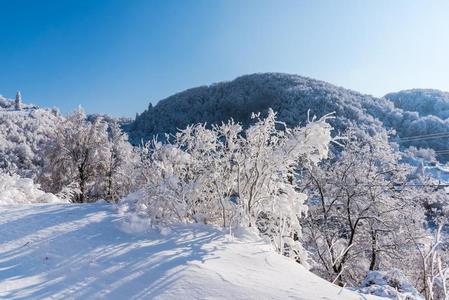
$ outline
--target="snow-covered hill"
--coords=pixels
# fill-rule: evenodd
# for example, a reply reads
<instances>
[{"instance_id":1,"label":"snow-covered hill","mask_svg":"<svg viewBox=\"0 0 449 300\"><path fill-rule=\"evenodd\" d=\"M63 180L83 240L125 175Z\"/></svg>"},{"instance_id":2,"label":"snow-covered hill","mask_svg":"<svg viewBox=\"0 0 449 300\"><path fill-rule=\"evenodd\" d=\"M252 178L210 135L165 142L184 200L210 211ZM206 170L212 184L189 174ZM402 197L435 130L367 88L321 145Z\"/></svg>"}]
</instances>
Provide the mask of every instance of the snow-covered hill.
<instances>
[{"instance_id":1,"label":"snow-covered hill","mask_svg":"<svg viewBox=\"0 0 449 300\"><path fill-rule=\"evenodd\" d=\"M163 230L163 234L150 229L136 234L135 228L145 228L144 223L125 223L122 216L111 205L98 203L85 205L57 204L15 206L0 206L0 299L201 299L376 299L370 296L363 295L335 286L312 274L296 263L273 252L269 245L249 233L231 237L220 230L205 226L185 226L175 227L171 231Z\"/></svg>"},{"instance_id":2,"label":"snow-covered hill","mask_svg":"<svg viewBox=\"0 0 449 300\"><path fill-rule=\"evenodd\" d=\"M387 109L393 109L391 102L385 99L379 99L333 85L329 83L297 75L278 73L260 73L241 76L231 81L217 83L207 86L196 87L176 94L162 100L154 107L150 104L148 109L136 117L136 119L128 128L131 140L139 143L142 139L150 139L154 134L173 133L179 128L185 128L188 124L200 122L211 124L216 124L231 118L246 125L251 121L252 112L260 112L264 115L270 107L277 112L280 120L285 122L290 126L295 126L306 121L308 111L319 116L335 112L337 117L332 124L338 129L346 128L352 122L374 128L383 125L372 116L379 115Z\"/></svg>"},{"instance_id":3,"label":"snow-covered hill","mask_svg":"<svg viewBox=\"0 0 449 300\"><path fill-rule=\"evenodd\" d=\"M433 115L443 119L449 118L449 92L444 92L439 90L429 89L411 89L385 95L385 97L393 102L397 108L400 108L409 111L418 112L422 116L428 116Z\"/></svg>"},{"instance_id":4,"label":"snow-covered hill","mask_svg":"<svg viewBox=\"0 0 449 300\"><path fill-rule=\"evenodd\" d=\"M355 125L372 133L383 127L395 129L399 138L425 135L445 132L449 132L449 122L446 118L449 114L449 94L439 91L407 92L387 95L382 98L366 95L321 81L297 75L278 73L258 73L239 77L231 81L193 88L176 94L160 101L154 107L150 104L149 108L136 117L135 121L124 127L129 133L131 141L135 144L140 144L142 139L147 141L154 135L162 135L167 132L174 133L177 129L184 128L190 123L206 122L210 124L218 124L231 118L246 125L251 121L250 115L254 112L266 113L269 107L278 113L279 120L286 122L290 127L306 122L309 109L311 115L322 116L335 111L335 118L331 122L337 132L341 132L351 125ZM401 145L408 146L429 147L439 151L449 149L449 136L436 139L417 139L402 141ZM418 108L413 98L409 101L410 96L424 101ZM449 160L449 155L440 153L439 160ZM395 95L404 100L399 101Z\"/></svg>"}]
</instances>

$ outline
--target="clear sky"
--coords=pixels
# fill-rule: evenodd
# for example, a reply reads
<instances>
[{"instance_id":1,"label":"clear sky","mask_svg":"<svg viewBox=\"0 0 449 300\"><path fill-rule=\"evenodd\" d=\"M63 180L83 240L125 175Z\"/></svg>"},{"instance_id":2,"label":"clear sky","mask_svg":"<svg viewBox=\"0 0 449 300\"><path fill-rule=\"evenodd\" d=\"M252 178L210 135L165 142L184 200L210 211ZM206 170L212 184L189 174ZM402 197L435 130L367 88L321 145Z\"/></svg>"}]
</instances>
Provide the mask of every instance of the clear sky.
<instances>
[{"instance_id":1,"label":"clear sky","mask_svg":"<svg viewBox=\"0 0 449 300\"><path fill-rule=\"evenodd\" d=\"M71 111L80 104L89 112L100 112L120 116L131 116L144 110L150 102L155 103L162 98L191 87L232 79L243 74L274 71L304 75L377 96L393 91L416 87L449 90L449 1L413 0L338 1L304 0L287 1L239 0L152 1L148 0L53 0L0 0L0 94L13 98L16 90L21 90L24 100L43 106L57 106L64 112Z\"/></svg>"}]
</instances>

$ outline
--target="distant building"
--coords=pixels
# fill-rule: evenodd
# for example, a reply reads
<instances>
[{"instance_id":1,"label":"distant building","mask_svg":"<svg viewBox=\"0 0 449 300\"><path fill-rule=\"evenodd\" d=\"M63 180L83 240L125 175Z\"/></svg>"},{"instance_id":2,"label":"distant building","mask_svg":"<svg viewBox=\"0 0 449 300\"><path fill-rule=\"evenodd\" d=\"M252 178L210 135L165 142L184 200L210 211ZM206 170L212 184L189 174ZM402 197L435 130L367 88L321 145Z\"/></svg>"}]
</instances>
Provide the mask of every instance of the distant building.
<instances>
[{"instance_id":1,"label":"distant building","mask_svg":"<svg viewBox=\"0 0 449 300\"><path fill-rule=\"evenodd\" d=\"M21 110L22 108L22 97L20 91L17 91L15 99L15 109L17 110Z\"/></svg>"}]
</instances>

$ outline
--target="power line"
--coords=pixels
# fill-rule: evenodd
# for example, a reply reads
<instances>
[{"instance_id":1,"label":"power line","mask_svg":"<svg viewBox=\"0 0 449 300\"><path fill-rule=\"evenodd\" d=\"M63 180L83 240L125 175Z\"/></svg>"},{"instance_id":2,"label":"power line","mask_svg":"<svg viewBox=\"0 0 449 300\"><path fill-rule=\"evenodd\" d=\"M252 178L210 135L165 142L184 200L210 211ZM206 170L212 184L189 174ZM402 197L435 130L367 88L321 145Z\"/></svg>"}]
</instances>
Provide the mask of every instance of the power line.
<instances>
[{"instance_id":1,"label":"power line","mask_svg":"<svg viewBox=\"0 0 449 300\"><path fill-rule=\"evenodd\" d=\"M449 149L445 150L441 150L435 151L436 154L440 154L449 153Z\"/></svg>"},{"instance_id":2,"label":"power line","mask_svg":"<svg viewBox=\"0 0 449 300\"><path fill-rule=\"evenodd\" d=\"M400 138L393 141L400 143L419 141L424 140L438 139L443 138L449 138L449 133L439 133L441 134L424 135L420 136L408 137Z\"/></svg>"},{"instance_id":3,"label":"power line","mask_svg":"<svg viewBox=\"0 0 449 300\"><path fill-rule=\"evenodd\" d=\"M412 136L400 137L400 139L409 139L425 137L439 135L449 135L449 132L436 132L438 133L433 133L417 135Z\"/></svg>"}]
</instances>

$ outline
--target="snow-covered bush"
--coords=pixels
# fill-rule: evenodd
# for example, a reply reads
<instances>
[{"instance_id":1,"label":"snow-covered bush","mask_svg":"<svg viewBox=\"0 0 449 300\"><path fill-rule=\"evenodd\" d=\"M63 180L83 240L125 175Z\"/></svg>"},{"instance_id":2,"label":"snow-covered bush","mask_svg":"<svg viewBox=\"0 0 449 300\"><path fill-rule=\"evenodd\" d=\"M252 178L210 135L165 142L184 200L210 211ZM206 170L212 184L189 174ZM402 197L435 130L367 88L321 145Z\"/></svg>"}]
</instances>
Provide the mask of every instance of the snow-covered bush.
<instances>
[{"instance_id":1,"label":"snow-covered bush","mask_svg":"<svg viewBox=\"0 0 449 300\"><path fill-rule=\"evenodd\" d=\"M22 178L17 175L10 175L0 172L0 205L11 204L21 204L44 203L51 203L64 202L53 194L44 192L40 189L39 185L33 183L33 179Z\"/></svg>"},{"instance_id":2,"label":"snow-covered bush","mask_svg":"<svg viewBox=\"0 0 449 300\"><path fill-rule=\"evenodd\" d=\"M393 269L386 271L370 271L359 287L359 291L366 294L372 294L378 296L392 299L415 300L425 300L422 296L416 289L407 279L401 271L397 269Z\"/></svg>"},{"instance_id":3,"label":"snow-covered bush","mask_svg":"<svg viewBox=\"0 0 449 300\"><path fill-rule=\"evenodd\" d=\"M271 109L265 119L254 114L255 123L246 130L231 120L208 129L204 124L192 125L179 132L165 143L153 140L142 149L142 175L147 180L144 188L145 196L135 202L133 209L139 213L145 213L154 223L199 222L217 224L224 226L247 226L260 229L262 233L271 239L279 252L300 259L301 252L296 241L301 234L298 218L306 209L304 203L306 195L298 191L293 184L293 179L296 175L295 171L299 164L311 165L326 157L331 139L331 126L326 122L330 117L326 116L319 120L311 120L303 127L288 128L285 124L277 121L275 113Z\"/></svg>"}]
</instances>

